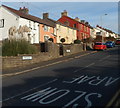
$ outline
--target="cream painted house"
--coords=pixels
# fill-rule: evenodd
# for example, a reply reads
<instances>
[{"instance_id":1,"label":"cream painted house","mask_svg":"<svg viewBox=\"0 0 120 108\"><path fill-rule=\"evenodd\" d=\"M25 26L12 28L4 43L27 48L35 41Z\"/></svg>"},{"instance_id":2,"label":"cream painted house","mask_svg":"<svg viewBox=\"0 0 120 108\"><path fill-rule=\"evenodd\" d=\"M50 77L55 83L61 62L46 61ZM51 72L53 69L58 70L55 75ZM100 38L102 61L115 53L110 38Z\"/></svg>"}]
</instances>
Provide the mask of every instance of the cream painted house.
<instances>
[{"instance_id":1,"label":"cream painted house","mask_svg":"<svg viewBox=\"0 0 120 108\"><path fill-rule=\"evenodd\" d=\"M56 43L63 43L60 41L63 37L65 40L64 44L70 44L75 42L73 41L77 39L77 29L75 28L73 28L59 22L49 18L49 14L47 13L43 13L43 19L47 22L48 22L53 25L54 25L54 36L56 36Z\"/></svg>"},{"instance_id":2,"label":"cream painted house","mask_svg":"<svg viewBox=\"0 0 120 108\"><path fill-rule=\"evenodd\" d=\"M77 35L77 30L68 26L65 25L59 22L57 22L56 25L56 31L57 39L57 43L63 43L60 41L63 37L65 40L64 44L65 43L66 44L70 44L75 42L73 41L77 39L76 33Z\"/></svg>"}]
</instances>

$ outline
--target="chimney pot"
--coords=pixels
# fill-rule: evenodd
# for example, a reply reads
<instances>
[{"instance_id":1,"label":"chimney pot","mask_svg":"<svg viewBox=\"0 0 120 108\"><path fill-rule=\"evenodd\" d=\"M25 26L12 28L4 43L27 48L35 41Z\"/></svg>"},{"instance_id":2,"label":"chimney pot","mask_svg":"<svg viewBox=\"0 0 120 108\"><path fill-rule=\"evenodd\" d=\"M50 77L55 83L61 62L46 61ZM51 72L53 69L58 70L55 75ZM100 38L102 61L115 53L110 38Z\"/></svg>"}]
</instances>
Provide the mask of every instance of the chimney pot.
<instances>
[{"instance_id":1,"label":"chimney pot","mask_svg":"<svg viewBox=\"0 0 120 108\"><path fill-rule=\"evenodd\" d=\"M80 20L77 16L75 19L76 21L80 22Z\"/></svg>"},{"instance_id":2,"label":"chimney pot","mask_svg":"<svg viewBox=\"0 0 120 108\"><path fill-rule=\"evenodd\" d=\"M61 16L68 16L68 13L65 9L64 12L61 13Z\"/></svg>"},{"instance_id":3,"label":"chimney pot","mask_svg":"<svg viewBox=\"0 0 120 108\"><path fill-rule=\"evenodd\" d=\"M43 13L43 19L45 19L49 18L49 14L47 13Z\"/></svg>"},{"instance_id":4,"label":"chimney pot","mask_svg":"<svg viewBox=\"0 0 120 108\"><path fill-rule=\"evenodd\" d=\"M29 13L29 9L24 7L22 8L20 7L19 11L20 11L25 14L28 14Z\"/></svg>"}]
</instances>

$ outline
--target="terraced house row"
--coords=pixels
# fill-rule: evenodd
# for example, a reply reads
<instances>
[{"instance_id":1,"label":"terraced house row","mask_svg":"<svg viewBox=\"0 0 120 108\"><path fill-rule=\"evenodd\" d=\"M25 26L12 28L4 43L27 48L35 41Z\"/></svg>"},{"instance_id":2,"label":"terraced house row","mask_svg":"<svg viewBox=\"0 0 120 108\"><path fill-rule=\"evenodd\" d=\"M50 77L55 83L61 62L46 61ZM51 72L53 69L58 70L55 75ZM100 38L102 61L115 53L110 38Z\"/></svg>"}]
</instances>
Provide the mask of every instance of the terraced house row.
<instances>
[{"instance_id":1,"label":"terraced house row","mask_svg":"<svg viewBox=\"0 0 120 108\"><path fill-rule=\"evenodd\" d=\"M94 28L87 22L83 20L80 20L78 17L74 18L74 19L68 16L68 12L66 11L62 12L61 14L61 18L60 18L56 21L52 19L49 18L49 13L43 13L43 19L37 17L29 14L29 12L28 8L25 7L21 8L18 10L12 8L4 5L1 5L0 8L0 13L2 13L0 17L0 41L7 39L25 39L31 43L32 44L39 44L40 42L44 42L50 39L51 38L54 43L61 43L60 39L61 40L63 37L65 40L64 44L69 44L74 43L74 40L80 40L82 41L91 37L95 39L98 34L100 35L104 34L104 37L108 37L110 36L116 38L119 36L115 33L111 31L98 26L95 27L97 28Z\"/></svg>"}]
</instances>

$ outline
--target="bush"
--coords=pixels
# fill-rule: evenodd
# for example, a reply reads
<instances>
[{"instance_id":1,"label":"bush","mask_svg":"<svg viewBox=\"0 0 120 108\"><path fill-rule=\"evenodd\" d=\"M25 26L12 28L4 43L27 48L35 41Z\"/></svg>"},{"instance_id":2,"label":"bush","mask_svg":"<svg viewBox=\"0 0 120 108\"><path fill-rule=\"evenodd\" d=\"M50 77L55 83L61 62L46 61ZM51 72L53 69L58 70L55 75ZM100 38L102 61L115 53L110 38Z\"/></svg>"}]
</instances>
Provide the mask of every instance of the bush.
<instances>
[{"instance_id":1,"label":"bush","mask_svg":"<svg viewBox=\"0 0 120 108\"><path fill-rule=\"evenodd\" d=\"M54 41L53 38L49 38L48 40L52 42Z\"/></svg>"},{"instance_id":2,"label":"bush","mask_svg":"<svg viewBox=\"0 0 120 108\"><path fill-rule=\"evenodd\" d=\"M60 40L62 43L66 41L65 40L64 38L60 38L62 39Z\"/></svg>"},{"instance_id":3,"label":"bush","mask_svg":"<svg viewBox=\"0 0 120 108\"><path fill-rule=\"evenodd\" d=\"M5 40L4 42L3 40L2 49L2 55L5 56L17 56L19 54L32 54L37 53L37 48L36 47L31 45L25 40L14 40L8 41L10 40Z\"/></svg>"},{"instance_id":4,"label":"bush","mask_svg":"<svg viewBox=\"0 0 120 108\"><path fill-rule=\"evenodd\" d=\"M74 44L80 44L82 42L79 40L74 40Z\"/></svg>"}]
</instances>

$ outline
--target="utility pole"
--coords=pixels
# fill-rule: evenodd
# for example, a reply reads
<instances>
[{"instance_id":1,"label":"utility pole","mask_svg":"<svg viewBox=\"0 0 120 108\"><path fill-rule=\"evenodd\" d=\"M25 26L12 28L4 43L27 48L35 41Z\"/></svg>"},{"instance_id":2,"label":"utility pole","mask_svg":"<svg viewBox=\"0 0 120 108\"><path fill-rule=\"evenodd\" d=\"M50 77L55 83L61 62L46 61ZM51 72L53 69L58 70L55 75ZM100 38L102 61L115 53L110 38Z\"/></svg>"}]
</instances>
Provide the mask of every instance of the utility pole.
<instances>
[{"instance_id":1,"label":"utility pole","mask_svg":"<svg viewBox=\"0 0 120 108\"><path fill-rule=\"evenodd\" d=\"M100 18L101 24L101 28L103 25L103 16L109 15L107 14L103 14L105 15L101 15ZM102 43L103 41L103 33L102 35Z\"/></svg>"}]
</instances>

